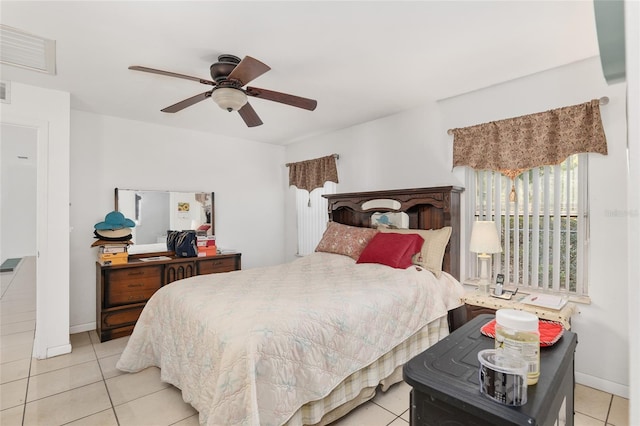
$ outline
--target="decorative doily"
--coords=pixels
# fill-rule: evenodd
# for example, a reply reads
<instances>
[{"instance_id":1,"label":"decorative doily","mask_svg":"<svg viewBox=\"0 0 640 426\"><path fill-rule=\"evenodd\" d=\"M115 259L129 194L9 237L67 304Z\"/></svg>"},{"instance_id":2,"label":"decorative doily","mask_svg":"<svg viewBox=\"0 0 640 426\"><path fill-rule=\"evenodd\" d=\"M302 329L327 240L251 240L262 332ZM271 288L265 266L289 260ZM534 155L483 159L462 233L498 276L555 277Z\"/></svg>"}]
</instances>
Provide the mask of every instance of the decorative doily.
<instances>
[{"instance_id":1,"label":"decorative doily","mask_svg":"<svg viewBox=\"0 0 640 426\"><path fill-rule=\"evenodd\" d=\"M564 331L564 328L562 324L558 322L546 320L539 320L540 346L543 347L549 347L556 343L561 337ZM495 338L495 330L496 320L494 319L482 327L481 328L481 333L488 337Z\"/></svg>"}]
</instances>

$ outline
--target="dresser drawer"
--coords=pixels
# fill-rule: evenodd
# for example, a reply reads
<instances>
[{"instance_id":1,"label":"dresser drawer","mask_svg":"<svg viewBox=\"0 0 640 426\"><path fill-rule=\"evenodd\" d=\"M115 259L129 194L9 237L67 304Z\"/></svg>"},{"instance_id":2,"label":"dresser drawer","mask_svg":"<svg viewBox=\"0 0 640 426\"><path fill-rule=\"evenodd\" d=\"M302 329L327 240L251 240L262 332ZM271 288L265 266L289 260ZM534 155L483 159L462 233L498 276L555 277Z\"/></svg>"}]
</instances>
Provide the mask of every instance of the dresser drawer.
<instances>
[{"instance_id":1,"label":"dresser drawer","mask_svg":"<svg viewBox=\"0 0 640 426\"><path fill-rule=\"evenodd\" d=\"M212 259L200 260L198 263L198 275L227 272L238 270L236 257L215 258L215 255Z\"/></svg>"},{"instance_id":2,"label":"dresser drawer","mask_svg":"<svg viewBox=\"0 0 640 426\"><path fill-rule=\"evenodd\" d=\"M161 287L162 281L162 266L158 265L121 269L115 269L108 272L105 281L104 307L107 308L122 305L136 303L145 302Z\"/></svg>"},{"instance_id":3,"label":"dresser drawer","mask_svg":"<svg viewBox=\"0 0 640 426\"><path fill-rule=\"evenodd\" d=\"M102 312L102 328L112 328L135 324L139 317L144 307L145 306L141 306L134 308L120 309L112 311Z\"/></svg>"}]
</instances>

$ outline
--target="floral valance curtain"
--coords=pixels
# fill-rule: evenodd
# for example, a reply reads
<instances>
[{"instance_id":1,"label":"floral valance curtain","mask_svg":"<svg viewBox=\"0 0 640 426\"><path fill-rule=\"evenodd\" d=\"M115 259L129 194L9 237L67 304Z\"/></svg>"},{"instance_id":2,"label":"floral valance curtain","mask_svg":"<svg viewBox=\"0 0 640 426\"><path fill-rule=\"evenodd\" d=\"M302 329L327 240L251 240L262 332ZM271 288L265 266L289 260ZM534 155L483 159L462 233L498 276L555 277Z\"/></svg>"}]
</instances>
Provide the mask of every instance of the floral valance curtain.
<instances>
[{"instance_id":1,"label":"floral valance curtain","mask_svg":"<svg viewBox=\"0 0 640 426\"><path fill-rule=\"evenodd\" d=\"M561 164L571 154L591 152L607 155L607 146L599 109L599 99L581 104L560 108L538 113L451 130L454 135L453 166L468 166L478 170L496 170L513 180L524 171L541 166Z\"/></svg>"},{"instance_id":2,"label":"floral valance curtain","mask_svg":"<svg viewBox=\"0 0 640 426\"><path fill-rule=\"evenodd\" d=\"M334 155L293 163L286 164L289 168L289 185L295 186L299 189L303 189L309 192L316 188L323 187L325 182L330 181L338 183L338 176L336 163L336 159Z\"/></svg>"}]
</instances>

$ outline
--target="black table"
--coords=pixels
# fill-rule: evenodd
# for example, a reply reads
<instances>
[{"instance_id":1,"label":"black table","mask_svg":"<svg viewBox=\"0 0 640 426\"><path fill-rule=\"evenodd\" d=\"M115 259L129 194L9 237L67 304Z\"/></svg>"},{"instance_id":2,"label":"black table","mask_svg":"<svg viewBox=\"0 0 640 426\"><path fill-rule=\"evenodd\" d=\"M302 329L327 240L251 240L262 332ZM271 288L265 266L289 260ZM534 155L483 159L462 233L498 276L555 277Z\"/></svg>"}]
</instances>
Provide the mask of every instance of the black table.
<instances>
[{"instance_id":1,"label":"black table","mask_svg":"<svg viewBox=\"0 0 640 426\"><path fill-rule=\"evenodd\" d=\"M480 350L494 348L494 340L481 334L480 329L483 325L493 319L494 315L480 315L408 362L403 369L404 380L411 386L410 424L414 426L431 425L555 425L557 418L566 419L566 425L573 425L574 399L574 354L577 343L577 335L567 330L553 347L541 348L540 359L540 375L537 385L527 386L527 404L519 407L510 407L494 401L481 393L478 374L479 364L477 354Z\"/></svg>"}]
</instances>

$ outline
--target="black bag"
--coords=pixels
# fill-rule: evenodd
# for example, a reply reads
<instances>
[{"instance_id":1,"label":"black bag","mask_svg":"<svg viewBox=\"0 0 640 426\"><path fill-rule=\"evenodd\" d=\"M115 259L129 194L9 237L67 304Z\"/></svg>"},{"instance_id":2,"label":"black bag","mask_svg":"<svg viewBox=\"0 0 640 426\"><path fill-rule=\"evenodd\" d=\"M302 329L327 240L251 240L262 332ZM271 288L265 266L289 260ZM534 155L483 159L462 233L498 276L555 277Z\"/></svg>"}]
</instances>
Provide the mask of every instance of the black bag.
<instances>
[{"instance_id":1,"label":"black bag","mask_svg":"<svg viewBox=\"0 0 640 426\"><path fill-rule=\"evenodd\" d=\"M180 231L168 230L167 233L166 243L168 252L169 251L175 251L175 249L176 239Z\"/></svg>"},{"instance_id":2,"label":"black bag","mask_svg":"<svg viewBox=\"0 0 640 426\"><path fill-rule=\"evenodd\" d=\"M175 253L177 257L197 257L197 239L195 230L189 230L187 231L180 231L177 236L175 240Z\"/></svg>"}]
</instances>

